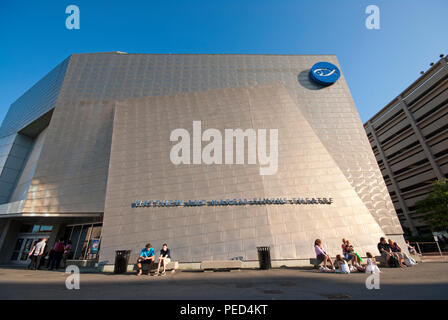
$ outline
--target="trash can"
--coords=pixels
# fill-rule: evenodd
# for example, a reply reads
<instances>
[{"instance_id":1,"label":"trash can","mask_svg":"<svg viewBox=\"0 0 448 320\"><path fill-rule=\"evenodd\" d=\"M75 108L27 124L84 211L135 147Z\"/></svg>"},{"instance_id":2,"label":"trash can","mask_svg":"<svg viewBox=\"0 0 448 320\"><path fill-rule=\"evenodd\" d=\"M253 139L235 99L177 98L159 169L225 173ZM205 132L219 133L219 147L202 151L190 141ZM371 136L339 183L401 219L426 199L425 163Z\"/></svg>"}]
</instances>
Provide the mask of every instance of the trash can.
<instances>
[{"instance_id":1,"label":"trash can","mask_svg":"<svg viewBox=\"0 0 448 320\"><path fill-rule=\"evenodd\" d=\"M126 273L131 250L117 250L116 252L114 269L114 273L117 274L121 274Z\"/></svg>"},{"instance_id":2,"label":"trash can","mask_svg":"<svg viewBox=\"0 0 448 320\"><path fill-rule=\"evenodd\" d=\"M263 270L271 269L270 246L265 246L263 247L257 247L260 269L265 269Z\"/></svg>"}]
</instances>

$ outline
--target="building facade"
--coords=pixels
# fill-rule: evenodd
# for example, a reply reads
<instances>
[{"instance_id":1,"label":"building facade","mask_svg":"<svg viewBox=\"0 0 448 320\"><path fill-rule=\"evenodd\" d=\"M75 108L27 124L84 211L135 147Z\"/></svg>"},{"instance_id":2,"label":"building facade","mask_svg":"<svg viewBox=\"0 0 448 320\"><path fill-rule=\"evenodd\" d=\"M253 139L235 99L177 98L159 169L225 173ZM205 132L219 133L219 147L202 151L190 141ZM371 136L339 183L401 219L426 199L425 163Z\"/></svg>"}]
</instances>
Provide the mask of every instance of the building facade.
<instances>
[{"instance_id":1,"label":"building facade","mask_svg":"<svg viewBox=\"0 0 448 320\"><path fill-rule=\"evenodd\" d=\"M426 197L434 180L439 180L448 177L448 61L446 57L440 60L418 79L372 118L364 124L368 137L402 225L409 235L427 234L431 232L420 215L416 211L416 202Z\"/></svg>"},{"instance_id":2,"label":"building facade","mask_svg":"<svg viewBox=\"0 0 448 320\"><path fill-rule=\"evenodd\" d=\"M339 253L341 237L351 239L360 252L375 250L378 238L383 234L402 242L403 231L343 75L334 84L323 86L309 77L311 66L322 61L338 66L334 55L224 55L130 54L119 52L71 55L11 105L0 129L1 170L0 179L1 263L20 262L34 238L47 236L50 244L60 237L73 240L76 259L97 261L107 265L113 263L115 250L130 249L134 260L141 247L150 242L157 248L167 241L176 260L187 263L238 258L247 261L256 261L256 247L269 245L274 260L296 263L314 256L313 243L315 238L322 238L331 254ZM260 175L261 164L248 161L253 149L245 149L242 164L203 163L193 147L191 164L174 164L170 157L175 142L169 137L179 128L194 135L194 128L199 122L203 132L210 128L224 134L226 129L255 131L277 129L278 141L266 139L267 150L279 149L275 175ZM198 148L207 148L203 135ZM99 253L91 248L100 241ZM234 155L238 152L236 144L230 147ZM222 157L230 150L224 147Z\"/></svg>"}]
</instances>

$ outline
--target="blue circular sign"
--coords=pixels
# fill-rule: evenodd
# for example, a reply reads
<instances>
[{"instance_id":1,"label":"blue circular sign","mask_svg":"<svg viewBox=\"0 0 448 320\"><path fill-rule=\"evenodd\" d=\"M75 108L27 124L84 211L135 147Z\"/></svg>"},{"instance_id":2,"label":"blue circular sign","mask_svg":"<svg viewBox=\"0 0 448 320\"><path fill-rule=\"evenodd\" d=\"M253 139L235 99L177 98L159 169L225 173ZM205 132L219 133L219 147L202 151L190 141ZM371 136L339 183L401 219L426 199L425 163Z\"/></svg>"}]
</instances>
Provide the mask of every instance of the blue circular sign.
<instances>
[{"instance_id":1,"label":"blue circular sign","mask_svg":"<svg viewBox=\"0 0 448 320\"><path fill-rule=\"evenodd\" d=\"M316 82L322 85L330 85L334 83L339 79L340 75L340 70L334 65L328 62L318 62L311 68L310 73L311 78Z\"/></svg>"}]
</instances>

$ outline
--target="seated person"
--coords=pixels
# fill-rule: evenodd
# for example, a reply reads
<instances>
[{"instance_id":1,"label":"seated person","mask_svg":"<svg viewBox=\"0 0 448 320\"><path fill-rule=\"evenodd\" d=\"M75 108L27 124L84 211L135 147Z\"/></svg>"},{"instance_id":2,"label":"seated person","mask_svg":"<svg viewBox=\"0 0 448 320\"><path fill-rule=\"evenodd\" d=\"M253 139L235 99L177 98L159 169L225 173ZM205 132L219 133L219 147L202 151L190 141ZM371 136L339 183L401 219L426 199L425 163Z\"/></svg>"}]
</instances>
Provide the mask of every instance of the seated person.
<instances>
[{"instance_id":1,"label":"seated person","mask_svg":"<svg viewBox=\"0 0 448 320\"><path fill-rule=\"evenodd\" d=\"M383 236L382 238L381 236L380 241L377 246L378 249L382 257L385 259L386 265L390 265L389 261L392 254L389 244L388 244Z\"/></svg>"},{"instance_id":2,"label":"seated person","mask_svg":"<svg viewBox=\"0 0 448 320\"><path fill-rule=\"evenodd\" d=\"M344 237L342 240L342 246L341 244L342 252L342 253L344 257L348 262L352 259L353 259L353 256L348 254L346 248L346 243L347 241Z\"/></svg>"},{"instance_id":3,"label":"seated person","mask_svg":"<svg viewBox=\"0 0 448 320\"><path fill-rule=\"evenodd\" d=\"M164 243L162 248L160 252L159 260L158 262L158 266L156 274L161 275L165 275L166 273L166 266L171 260L170 253L170 249L168 248L166 243ZM163 265L163 270L161 274L159 272L161 264Z\"/></svg>"},{"instance_id":4,"label":"seated person","mask_svg":"<svg viewBox=\"0 0 448 320\"><path fill-rule=\"evenodd\" d=\"M393 252L400 253L402 251L398 244L391 239L388 239L388 243L392 251Z\"/></svg>"},{"instance_id":5,"label":"seated person","mask_svg":"<svg viewBox=\"0 0 448 320\"><path fill-rule=\"evenodd\" d=\"M409 253L413 255L417 255L417 251L416 251L414 246L411 246L409 240L406 240L406 244L408 248Z\"/></svg>"},{"instance_id":6,"label":"seated person","mask_svg":"<svg viewBox=\"0 0 448 320\"><path fill-rule=\"evenodd\" d=\"M387 265L390 266L390 258L393 256L400 261L400 266L403 266L402 262L397 254L392 252L390 245L389 245L384 237L382 237L381 236L380 241L377 246L379 251L381 255L385 260Z\"/></svg>"},{"instance_id":7,"label":"seated person","mask_svg":"<svg viewBox=\"0 0 448 320\"><path fill-rule=\"evenodd\" d=\"M323 266L325 270L328 270L327 266L327 262L329 262L330 265L332 270L334 270L335 269L330 257L322 248L322 244L320 239L316 239L315 242L315 250L316 254L317 264L319 264L322 262L323 262Z\"/></svg>"},{"instance_id":8,"label":"seated person","mask_svg":"<svg viewBox=\"0 0 448 320\"><path fill-rule=\"evenodd\" d=\"M349 252L352 252L355 256L355 265L361 265L361 264L363 261L361 257L354 249L353 245L350 244L350 241L349 243L347 239L348 245L347 243L349 250Z\"/></svg>"},{"instance_id":9,"label":"seated person","mask_svg":"<svg viewBox=\"0 0 448 320\"><path fill-rule=\"evenodd\" d=\"M400 263L401 264L403 265L402 261L405 259L409 259L410 257L404 252L402 252L402 250L400 246L395 242L391 239L388 239L388 242L391 249L394 254L398 257L399 257Z\"/></svg>"},{"instance_id":10,"label":"seated person","mask_svg":"<svg viewBox=\"0 0 448 320\"><path fill-rule=\"evenodd\" d=\"M151 275L151 271L153 267L154 264L155 252L150 243L148 243L145 247L145 248L141 250L140 255L137 261L138 273L137 275L140 276L142 273L142 264L150 264L148 272L148 275Z\"/></svg>"},{"instance_id":11,"label":"seated person","mask_svg":"<svg viewBox=\"0 0 448 320\"><path fill-rule=\"evenodd\" d=\"M367 259L367 265L365 269L365 272L368 273L381 273L381 272L376 263L376 261L372 254L369 252L366 253Z\"/></svg>"},{"instance_id":12,"label":"seated person","mask_svg":"<svg viewBox=\"0 0 448 320\"><path fill-rule=\"evenodd\" d=\"M342 243L341 247L343 252L345 251L346 241L346 239L344 238L342 239Z\"/></svg>"},{"instance_id":13,"label":"seated person","mask_svg":"<svg viewBox=\"0 0 448 320\"><path fill-rule=\"evenodd\" d=\"M361 263L361 262L353 247L348 240L346 240L345 247L345 252L343 252L344 257L346 261L351 262L353 266L362 264Z\"/></svg>"},{"instance_id":14,"label":"seated person","mask_svg":"<svg viewBox=\"0 0 448 320\"><path fill-rule=\"evenodd\" d=\"M348 274L350 273L350 269L346 260L343 259L341 255L337 255L336 258L336 262L338 266L338 269L335 271L338 273L344 273Z\"/></svg>"}]
</instances>

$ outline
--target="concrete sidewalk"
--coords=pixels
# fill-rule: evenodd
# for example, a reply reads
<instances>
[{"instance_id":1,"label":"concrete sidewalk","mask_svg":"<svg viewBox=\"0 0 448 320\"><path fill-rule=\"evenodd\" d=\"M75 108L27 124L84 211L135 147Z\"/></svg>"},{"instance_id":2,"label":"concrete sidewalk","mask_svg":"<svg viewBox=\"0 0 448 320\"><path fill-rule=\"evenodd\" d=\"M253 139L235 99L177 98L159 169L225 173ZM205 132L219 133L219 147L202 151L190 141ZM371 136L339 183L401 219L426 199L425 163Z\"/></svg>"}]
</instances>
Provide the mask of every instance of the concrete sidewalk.
<instances>
[{"instance_id":1,"label":"concrete sidewalk","mask_svg":"<svg viewBox=\"0 0 448 320\"><path fill-rule=\"evenodd\" d=\"M230 272L178 272L161 277L136 276L132 274L120 275L96 273L84 273L80 275L80 290L66 290L65 281L68 275L61 271L35 271L13 268L0 267L0 299L159 299L294 299L448 299L448 263L425 263L406 269L395 269L383 268L380 278L380 290L368 290L364 284L368 275L361 273L354 273L349 275L320 273L316 270L301 269L246 270Z\"/></svg>"}]
</instances>

